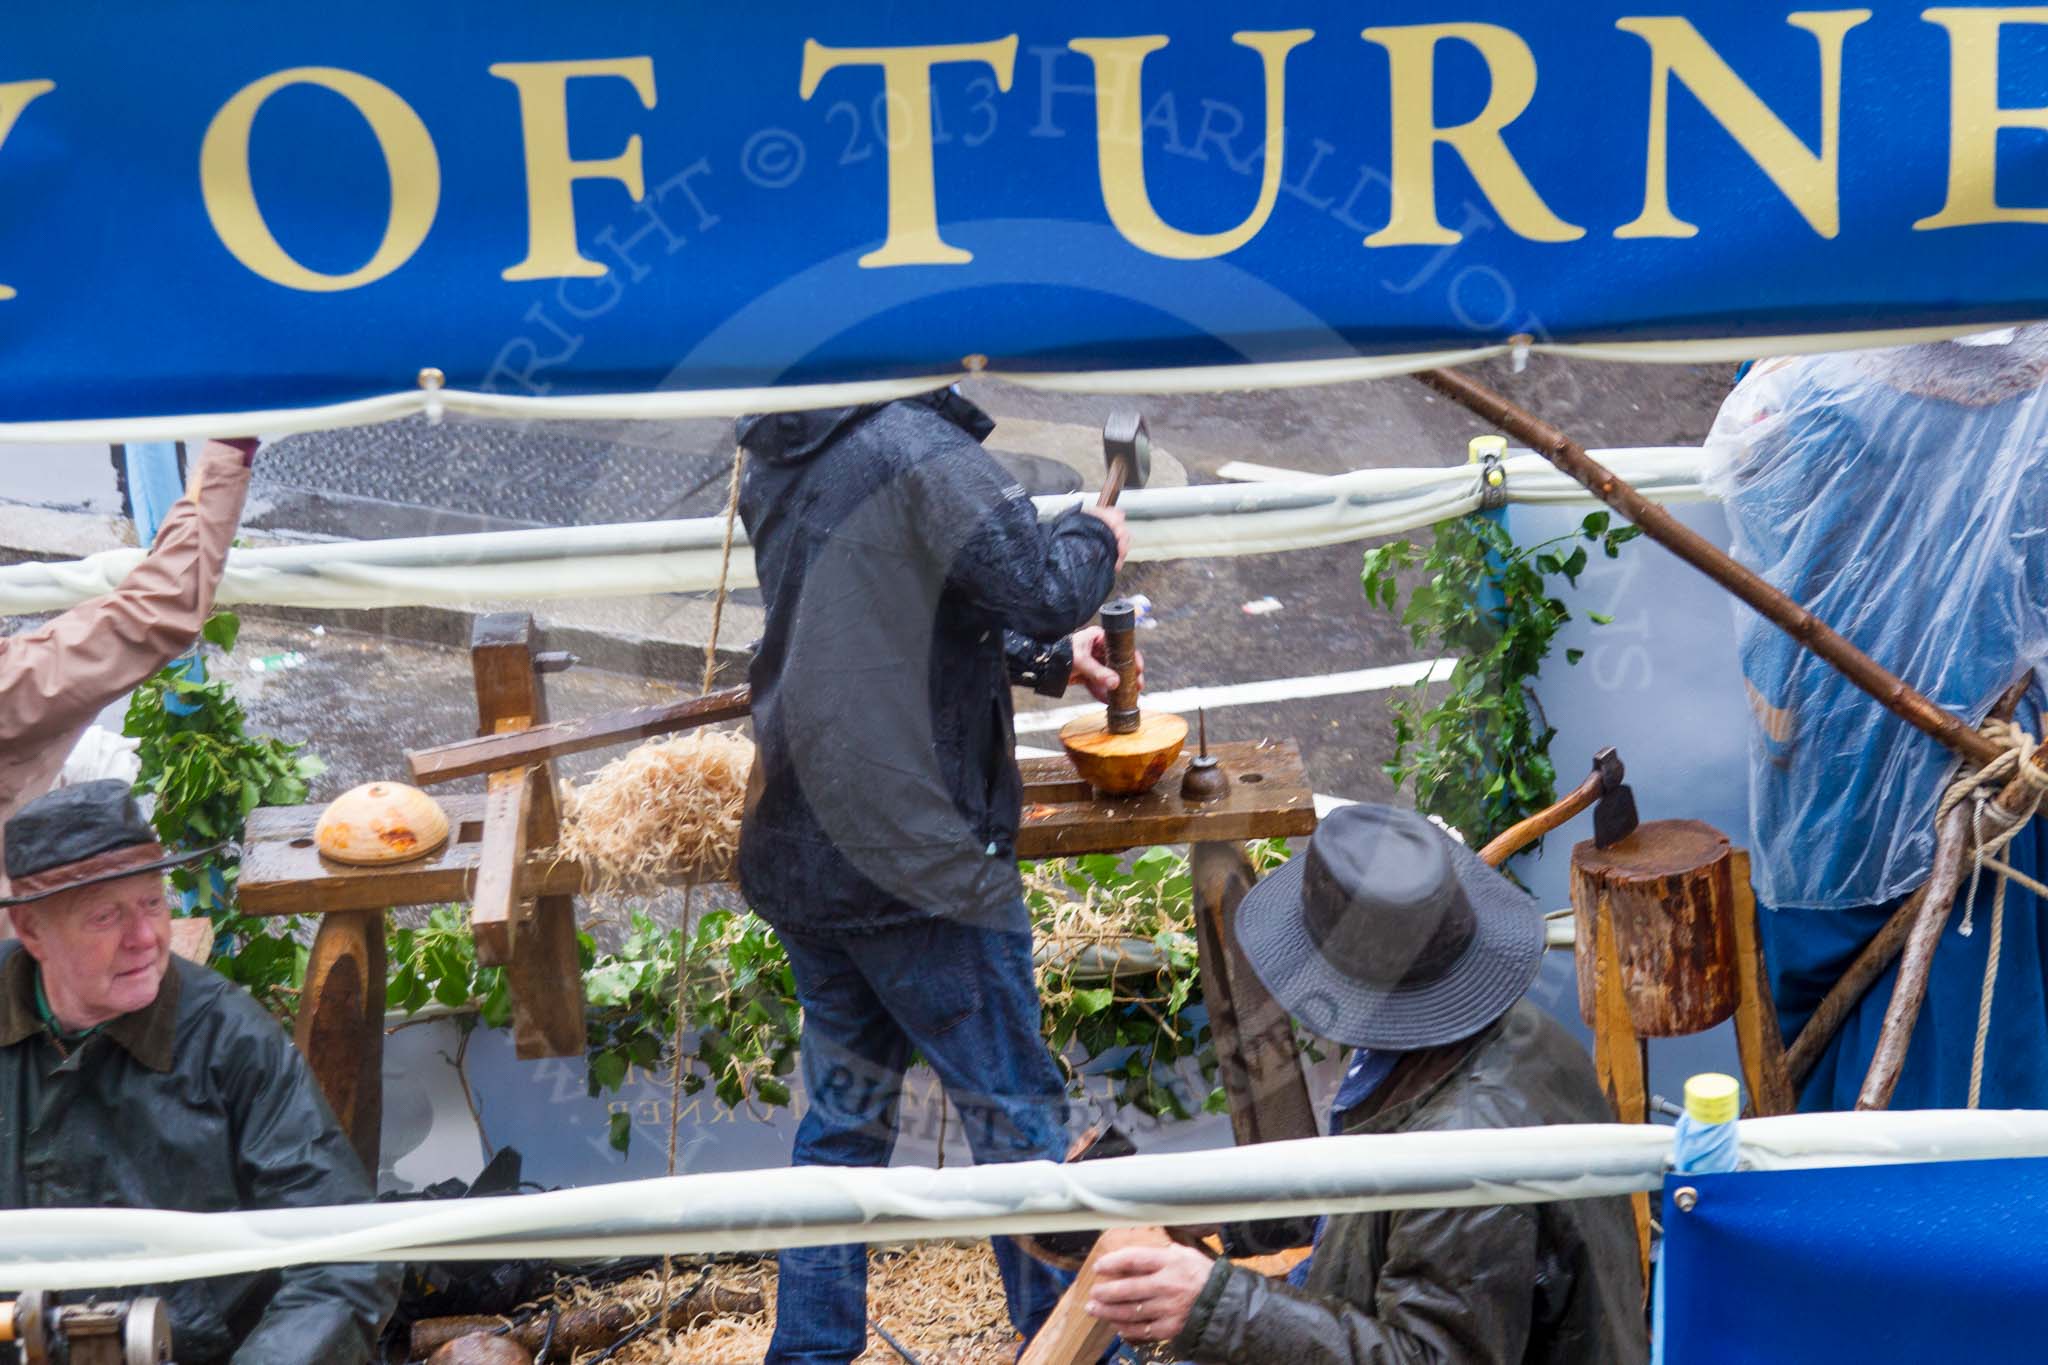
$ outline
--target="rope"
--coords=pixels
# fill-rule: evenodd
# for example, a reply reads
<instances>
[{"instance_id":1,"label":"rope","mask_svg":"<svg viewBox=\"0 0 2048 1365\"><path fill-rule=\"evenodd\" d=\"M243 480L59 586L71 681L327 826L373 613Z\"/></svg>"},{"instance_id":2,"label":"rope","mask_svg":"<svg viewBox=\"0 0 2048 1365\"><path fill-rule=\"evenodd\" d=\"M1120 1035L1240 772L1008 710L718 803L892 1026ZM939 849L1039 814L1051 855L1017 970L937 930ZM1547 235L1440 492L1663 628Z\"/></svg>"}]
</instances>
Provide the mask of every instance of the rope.
<instances>
[{"instance_id":1,"label":"rope","mask_svg":"<svg viewBox=\"0 0 2048 1365\"><path fill-rule=\"evenodd\" d=\"M735 450L728 490L719 574L705 653L700 693L710 693L715 676L723 611L729 592L729 578L744 458L744 447ZM671 1044L671 1102L667 1136L666 1175L675 1175L683 1075L682 1041L685 1026L686 980L683 954L678 954L675 989L675 1021ZM691 934L694 884L685 885L681 921L682 942L686 953ZM665 1252L662 1259L662 1292L664 1303L669 1299L673 1280L672 1256Z\"/></svg>"},{"instance_id":2,"label":"rope","mask_svg":"<svg viewBox=\"0 0 2048 1365\"><path fill-rule=\"evenodd\" d=\"M2001 950L2004 910L2009 885L2016 880L2038 896L2048 897L2048 886L2021 874L1997 857L2036 814L2048 792L2048 771L2032 761L2039 743L2022 728L2008 721L1989 719L1979 729L1984 736L2005 748L1992 762L1951 782L1938 805L1935 820L1937 827L1950 811L1966 800L1972 803L1973 864L1958 932L1965 937L1973 935L1977 881L1987 868L1998 876L1993 896L1991 927L1971 1061L1967 1108L1978 1108ZM2025 785L2027 800L2015 818L1986 840L1983 826L1984 812L1993 792L2017 779Z\"/></svg>"}]
</instances>

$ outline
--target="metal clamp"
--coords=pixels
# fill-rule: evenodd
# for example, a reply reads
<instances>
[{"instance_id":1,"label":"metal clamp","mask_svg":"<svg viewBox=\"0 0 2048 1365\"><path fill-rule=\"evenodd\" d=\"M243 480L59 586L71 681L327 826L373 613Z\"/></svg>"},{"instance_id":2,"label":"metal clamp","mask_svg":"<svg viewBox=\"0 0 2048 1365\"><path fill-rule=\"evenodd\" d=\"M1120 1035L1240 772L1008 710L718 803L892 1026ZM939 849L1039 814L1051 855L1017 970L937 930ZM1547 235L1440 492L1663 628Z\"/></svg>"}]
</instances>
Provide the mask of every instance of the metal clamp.
<instances>
[{"instance_id":1,"label":"metal clamp","mask_svg":"<svg viewBox=\"0 0 2048 1365\"><path fill-rule=\"evenodd\" d=\"M1471 439L1468 445L1468 463L1479 464L1481 468L1480 509L1490 511L1504 507L1507 503L1506 476L1503 462L1507 449L1506 439L1499 435L1482 435Z\"/></svg>"}]
</instances>

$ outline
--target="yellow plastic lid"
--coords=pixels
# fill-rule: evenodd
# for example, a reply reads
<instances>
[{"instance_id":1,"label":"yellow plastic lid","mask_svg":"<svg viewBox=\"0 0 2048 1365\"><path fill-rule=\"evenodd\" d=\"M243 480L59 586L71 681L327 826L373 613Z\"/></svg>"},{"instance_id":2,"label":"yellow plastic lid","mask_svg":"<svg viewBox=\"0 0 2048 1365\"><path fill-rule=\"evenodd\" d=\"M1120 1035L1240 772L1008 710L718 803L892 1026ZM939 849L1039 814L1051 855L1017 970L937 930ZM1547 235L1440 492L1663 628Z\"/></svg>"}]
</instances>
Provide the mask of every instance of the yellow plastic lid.
<instances>
[{"instance_id":1,"label":"yellow plastic lid","mask_svg":"<svg viewBox=\"0 0 2048 1365\"><path fill-rule=\"evenodd\" d=\"M1468 442L1468 463L1483 463L1489 457L1504 457L1507 450L1507 442L1505 437L1497 434L1475 436Z\"/></svg>"},{"instance_id":2,"label":"yellow plastic lid","mask_svg":"<svg viewBox=\"0 0 2048 1365\"><path fill-rule=\"evenodd\" d=\"M1723 1123L1737 1119L1740 1111L1740 1088L1736 1078L1720 1073L1700 1073L1687 1080L1684 1092L1686 1113L1695 1121L1702 1123Z\"/></svg>"}]
</instances>

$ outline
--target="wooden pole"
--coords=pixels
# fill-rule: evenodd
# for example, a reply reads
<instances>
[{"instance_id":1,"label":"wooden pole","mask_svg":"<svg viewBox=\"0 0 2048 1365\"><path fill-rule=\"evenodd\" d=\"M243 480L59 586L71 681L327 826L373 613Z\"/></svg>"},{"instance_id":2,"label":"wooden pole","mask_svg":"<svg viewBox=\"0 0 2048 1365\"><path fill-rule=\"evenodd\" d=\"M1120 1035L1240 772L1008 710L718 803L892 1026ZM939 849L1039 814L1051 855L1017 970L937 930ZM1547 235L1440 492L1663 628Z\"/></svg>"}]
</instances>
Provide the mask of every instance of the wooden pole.
<instances>
[{"instance_id":1,"label":"wooden pole","mask_svg":"<svg viewBox=\"0 0 2048 1365\"><path fill-rule=\"evenodd\" d=\"M1789 634L1902 719L1981 766L1998 757L2001 748L1885 668L1788 597L1672 516L1590 457L1581 445L1477 382L1452 370L1437 369L1420 372L1417 379L1522 441L1667 548L1711 578Z\"/></svg>"}]
</instances>

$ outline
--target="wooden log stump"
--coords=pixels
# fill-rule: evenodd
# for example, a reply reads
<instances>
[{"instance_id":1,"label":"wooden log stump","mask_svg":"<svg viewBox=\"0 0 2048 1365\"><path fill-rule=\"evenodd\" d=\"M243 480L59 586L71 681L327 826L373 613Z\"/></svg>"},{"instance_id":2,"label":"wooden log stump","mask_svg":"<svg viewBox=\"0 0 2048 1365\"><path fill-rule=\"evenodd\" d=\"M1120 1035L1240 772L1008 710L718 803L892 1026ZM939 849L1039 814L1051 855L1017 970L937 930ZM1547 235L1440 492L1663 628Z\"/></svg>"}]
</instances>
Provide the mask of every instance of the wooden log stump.
<instances>
[{"instance_id":1,"label":"wooden log stump","mask_svg":"<svg viewBox=\"0 0 2048 1365\"><path fill-rule=\"evenodd\" d=\"M1598 1016L1594 970L1605 934L1610 932L1631 1028L1637 1037L1675 1037L1704 1031L1732 1017L1739 999L1740 967L1736 950L1734 852L1726 836L1698 820L1668 820L1643 824L1629 837L1603 850L1587 840L1574 846L1570 887L1579 947L1576 957L1582 1014L1591 1025Z\"/></svg>"}]
</instances>

